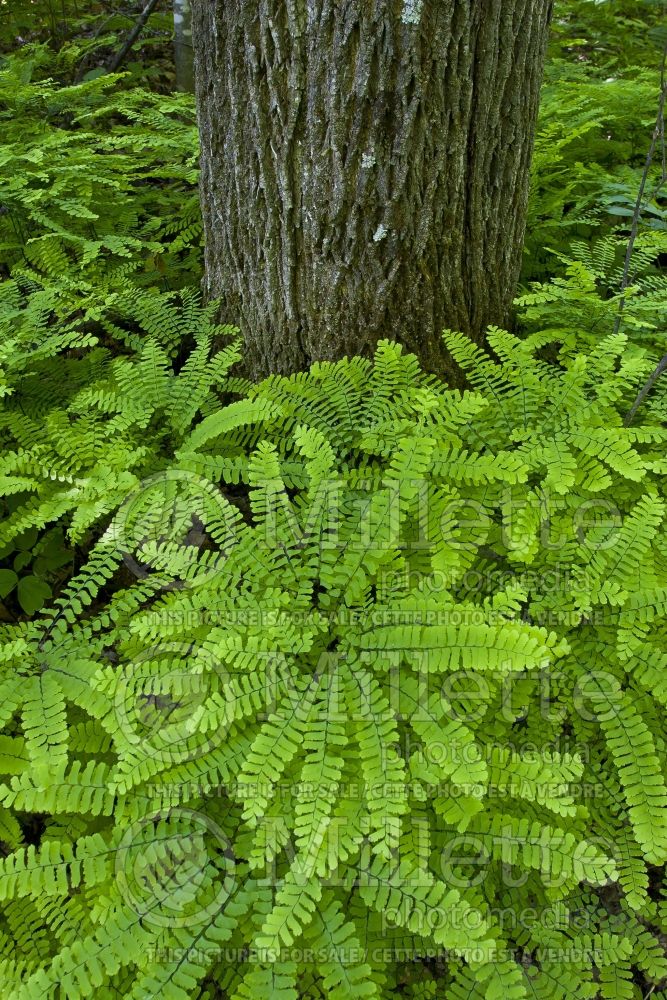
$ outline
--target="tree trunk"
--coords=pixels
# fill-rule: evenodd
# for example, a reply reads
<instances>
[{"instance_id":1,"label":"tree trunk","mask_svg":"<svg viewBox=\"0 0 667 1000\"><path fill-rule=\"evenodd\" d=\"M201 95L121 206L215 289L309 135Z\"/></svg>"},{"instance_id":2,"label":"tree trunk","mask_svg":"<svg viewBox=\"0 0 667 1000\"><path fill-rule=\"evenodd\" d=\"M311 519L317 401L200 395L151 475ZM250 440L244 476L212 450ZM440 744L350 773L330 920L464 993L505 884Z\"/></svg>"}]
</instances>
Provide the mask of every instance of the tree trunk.
<instances>
[{"instance_id":1,"label":"tree trunk","mask_svg":"<svg viewBox=\"0 0 667 1000\"><path fill-rule=\"evenodd\" d=\"M239 325L245 338L248 369L254 377L300 370L315 360L370 353L379 338L400 339L432 372L448 371L441 333L445 327L461 330L480 342L488 324L508 324L521 263L532 145L552 0L211 0L192 0L196 77L202 153L201 189L206 241L206 295L222 299L223 320Z\"/></svg>"},{"instance_id":2,"label":"tree trunk","mask_svg":"<svg viewBox=\"0 0 667 1000\"><path fill-rule=\"evenodd\" d=\"M194 92L194 56L192 42L192 20L190 0L173 0L175 69L176 73L176 90L190 93Z\"/></svg>"}]
</instances>

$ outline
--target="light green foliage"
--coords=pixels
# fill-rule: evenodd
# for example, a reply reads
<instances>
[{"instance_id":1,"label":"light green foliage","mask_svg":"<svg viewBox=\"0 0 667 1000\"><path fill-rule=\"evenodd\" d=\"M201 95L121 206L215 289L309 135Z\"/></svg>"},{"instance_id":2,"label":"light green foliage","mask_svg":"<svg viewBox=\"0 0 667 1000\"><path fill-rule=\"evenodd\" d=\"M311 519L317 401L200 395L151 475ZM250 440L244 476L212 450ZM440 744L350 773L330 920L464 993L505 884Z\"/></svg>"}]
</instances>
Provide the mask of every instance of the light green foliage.
<instances>
[{"instance_id":1,"label":"light green foliage","mask_svg":"<svg viewBox=\"0 0 667 1000\"><path fill-rule=\"evenodd\" d=\"M661 978L663 959L642 959L635 934L651 949L655 907L647 892L647 864L663 865L667 854L667 796L660 696L650 681L663 645L667 604L661 457L667 430L648 422L624 430L615 402L629 393L638 365L623 335L603 341L588 355L561 348L558 369L534 357L543 340L493 331L494 362L459 335L448 334L449 348L469 373L471 391L447 390L390 342L381 344L375 359L315 365L309 374L268 380L188 430L160 482L167 504L153 505L152 542L128 532L128 506L121 506L88 564L41 618L4 628L3 683L16 722L0 801L7 811L46 810L53 833L36 848L23 846L19 829L0 869L0 888L9 901L51 897L66 907L76 885L82 930L73 942L54 941L41 959L27 943L23 962L2 967L7 997L53 996L62 981L70 998L117 986L129 996L187 997L203 996L224 963L223 941L251 958L225 970L228 996L389 996L407 968L400 955L447 954L453 997L464 969L479 996L569 996L573 978L593 996L595 968L606 991L624 989L623 968L654 962L648 975ZM188 499L202 524L200 548L187 543L177 506ZM139 579L116 590L117 568L128 551L143 569ZM610 884L618 886L620 910L612 917L602 902ZM535 956L538 966L516 964L517 948ZM460 475L461 455L475 475Z\"/></svg>"},{"instance_id":2,"label":"light green foliage","mask_svg":"<svg viewBox=\"0 0 667 1000\"><path fill-rule=\"evenodd\" d=\"M467 375L467 390L449 390L391 342L382 341L373 360L352 359L253 386L233 374L239 348L198 299L200 225L196 205L196 132L189 98L150 94L109 75L62 87L44 79L54 59L43 46L12 57L0 72L0 236L8 275L0 290L2 393L0 479L4 518L0 528L0 995L8 1000L107 998L189 1000L446 998L450 1000L562 1000L664 995L667 837L667 560L665 556L665 390L658 386L629 428L622 421L664 347L664 202L647 203L619 333L614 333L628 218L655 102L655 5L572 1L559 5L539 135L519 336L492 328L487 351L447 332L448 347ZM23 578L45 587L30 605L21 600Z\"/></svg>"}]
</instances>

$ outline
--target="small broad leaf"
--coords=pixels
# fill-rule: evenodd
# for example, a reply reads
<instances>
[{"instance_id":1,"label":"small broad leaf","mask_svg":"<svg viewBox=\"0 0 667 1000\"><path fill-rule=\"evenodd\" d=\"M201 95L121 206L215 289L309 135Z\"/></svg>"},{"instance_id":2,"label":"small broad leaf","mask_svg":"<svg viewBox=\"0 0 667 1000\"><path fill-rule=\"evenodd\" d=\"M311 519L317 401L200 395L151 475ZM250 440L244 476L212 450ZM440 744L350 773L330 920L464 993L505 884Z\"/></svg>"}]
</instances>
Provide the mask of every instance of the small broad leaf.
<instances>
[{"instance_id":1,"label":"small broad leaf","mask_svg":"<svg viewBox=\"0 0 667 1000\"><path fill-rule=\"evenodd\" d=\"M37 529L33 527L23 532L15 538L15 543L17 549L24 551L29 551L34 547L37 541L38 535Z\"/></svg>"},{"instance_id":2,"label":"small broad leaf","mask_svg":"<svg viewBox=\"0 0 667 1000\"><path fill-rule=\"evenodd\" d=\"M21 607L26 614L33 614L39 610L52 595L51 588L46 582L35 576L26 576L19 580L17 594L19 603Z\"/></svg>"},{"instance_id":3,"label":"small broad leaf","mask_svg":"<svg viewBox=\"0 0 667 1000\"><path fill-rule=\"evenodd\" d=\"M20 551L13 560L13 567L16 572L19 572L29 565L32 559L32 553L29 551Z\"/></svg>"},{"instance_id":4,"label":"small broad leaf","mask_svg":"<svg viewBox=\"0 0 667 1000\"><path fill-rule=\"evenodd\" d=\"M15 587L18 581L18 576L12 569L0 569L0 598L6 597Z\"/></svg>"}]
</instances>

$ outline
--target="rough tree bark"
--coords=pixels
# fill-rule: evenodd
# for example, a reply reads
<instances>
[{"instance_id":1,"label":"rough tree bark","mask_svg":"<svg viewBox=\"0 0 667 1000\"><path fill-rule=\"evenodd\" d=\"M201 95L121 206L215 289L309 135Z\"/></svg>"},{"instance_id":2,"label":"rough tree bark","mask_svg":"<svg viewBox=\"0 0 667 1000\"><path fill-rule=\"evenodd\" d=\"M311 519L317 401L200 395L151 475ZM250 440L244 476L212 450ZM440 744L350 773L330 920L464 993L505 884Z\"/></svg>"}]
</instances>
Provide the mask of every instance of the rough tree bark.
<instances>
[{"instance_id":1,"label":"rough tree bark","mask_svg":"<svg viewBox=\"0 0 667 1000\"><path fill-rule=\"evenodd\" d=\"M206 295L223 299L223 318L240 326L246 342L248 368L255 377L304 369L312 361L370 352L381 336L400 340L434 372L448 369L440 331L449 326L481 341L487 324L507 324L520 268L534 129L552 0L235 0L192 0L197 95L202 151L201 188L206 240Z\"/></svg>"}]
</instances>

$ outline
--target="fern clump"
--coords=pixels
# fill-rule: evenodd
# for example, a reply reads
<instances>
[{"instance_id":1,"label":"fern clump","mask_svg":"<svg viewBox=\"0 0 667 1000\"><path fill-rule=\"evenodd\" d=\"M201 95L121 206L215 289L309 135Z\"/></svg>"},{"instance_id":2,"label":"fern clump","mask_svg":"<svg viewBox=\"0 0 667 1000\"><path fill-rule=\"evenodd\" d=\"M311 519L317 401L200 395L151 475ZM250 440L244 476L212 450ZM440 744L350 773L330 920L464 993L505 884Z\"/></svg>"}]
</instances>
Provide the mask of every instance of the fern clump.
<instances>
[{"instance_id":1,"label":"fern clump","mask_svg":"<svg viewBox=\"0 0 667 1000\"><path fill-rule=\"evenodd\" d=\"M0 202L0 243L8 277L0 287L0 478L3 499L0 551L35 532L41 545L48 532L61 531L70 543L90 545L100 523L146 477L163 466L196 415L220 406L223 383L239 352L231 346L211 360L212 346L231 341L230 330L215 324L213 307L202 308L198 291L201 225L197 192L198 150L193 101L189 95L160 96L139 88L123 89L123 77L113 73L64 87L40 76L50 61L44 45L15 54L0 65ZM0 581L0 597L27 589L11 568ZM47 576L21 606L43 603L55 580Z\"/></svg>"},{"instance_id":2,"label":"fern clump","mask_svg":"<svg viewBox=\"0 0 667 1000\"><path fill-rule=\"evenodd\" d=\"M664 427L652 421L627 429L618 413L646 367L623 335L610 336L586 354L562 346L557 367L540 359L547 335L522 340L496 329L489 335L495 361L460 335L447 335L449 349L468 374L470 390L450 391L392 343L382 342L373 361L356 358L250 386L228 377L229 354L208 359L206 388L196 389L197 362L170 377L157 344L147 341L145 387L121 405L113 393L126 391L122 360L108 365L108 384L84 404L142 428L159 402L178 443L174 456L128 490L91 503L88 523L107 523L86 562L40 617L2 627L1 808L6 855L0 862L0 890L5 908L0 974L3 995L14 1000L53 996L200 997L531 997L628 996L633 974L657 985L667 974L658 939L665 921L650 875L667 860L667 794L663 732L667 568L664 557ZM39 495L36 455L5 470L6 483ZM49 504L65 505L71 486L56 484ZM21 818L34 815L36 831L26 838ZM231 402L213 406L215 381Z\"/></svg>"}]
</instances>

